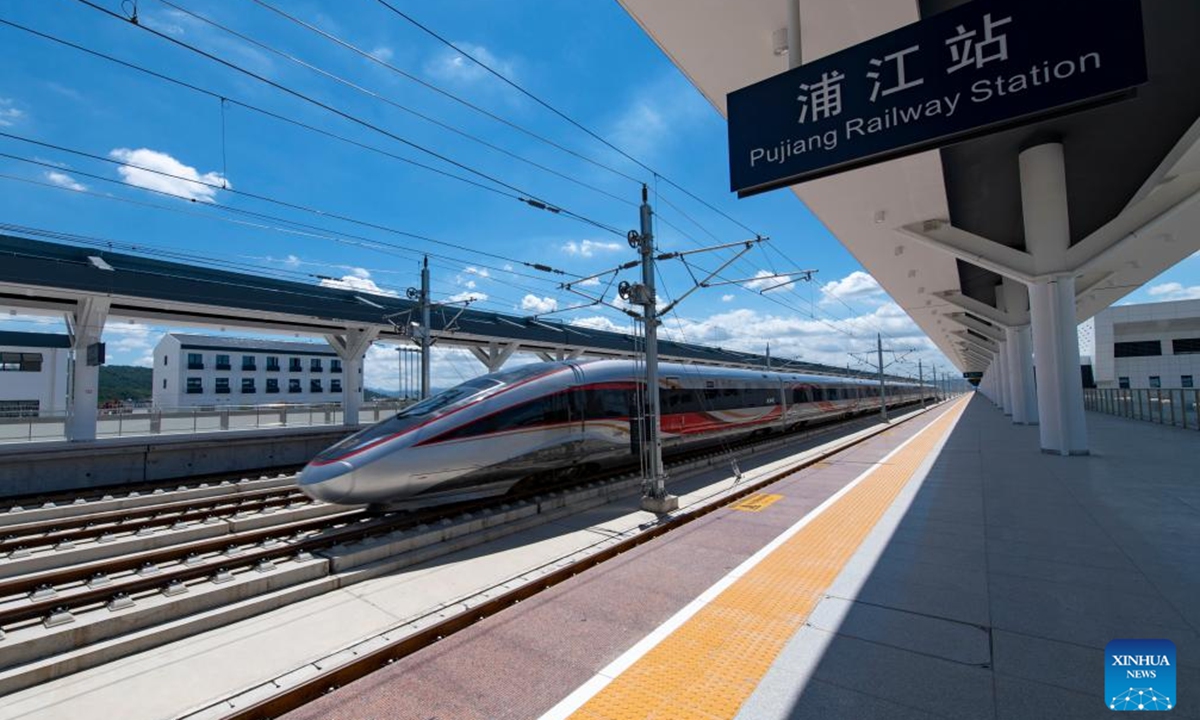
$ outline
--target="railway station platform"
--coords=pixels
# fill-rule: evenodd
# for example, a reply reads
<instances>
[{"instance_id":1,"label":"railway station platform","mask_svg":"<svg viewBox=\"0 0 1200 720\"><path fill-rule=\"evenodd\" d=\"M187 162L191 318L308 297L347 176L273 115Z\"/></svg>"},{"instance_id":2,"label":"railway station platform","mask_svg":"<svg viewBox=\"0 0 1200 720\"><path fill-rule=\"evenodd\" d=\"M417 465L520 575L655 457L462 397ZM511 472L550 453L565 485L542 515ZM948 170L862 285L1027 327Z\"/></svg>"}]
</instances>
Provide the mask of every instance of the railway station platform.
<instances>
[{"instance_id":1,"label":"railway station platform","mask_svg":"<svg viewBox=\"0 0 1200 720\"><path fill-rule=\"evenodd\" d=\"M1180 430L1089 413L1090 457L1058 457L1037 452L1036 428L1014 426L982 396L960 399L791 476L750 501L715 512L635 549L290 713L288 718L749 718L1085 718L1110 716L1104 695L1105 644L1117 638L1166 638L1178 647L1178 716L1200 718L1200 568L1193 559L1200 539L1200 480L1196 473L1197 436Z\"/></svg>"}]
</instances>

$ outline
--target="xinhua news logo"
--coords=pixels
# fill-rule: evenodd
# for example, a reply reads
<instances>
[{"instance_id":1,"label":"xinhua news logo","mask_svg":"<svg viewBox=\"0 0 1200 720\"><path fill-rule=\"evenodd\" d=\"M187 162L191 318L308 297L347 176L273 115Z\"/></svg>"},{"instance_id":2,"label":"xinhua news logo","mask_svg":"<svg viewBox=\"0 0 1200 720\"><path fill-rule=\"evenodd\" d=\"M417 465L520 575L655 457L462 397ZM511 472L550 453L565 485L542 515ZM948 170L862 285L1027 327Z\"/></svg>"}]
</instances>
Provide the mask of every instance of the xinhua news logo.
<instances>
[{"instance_id":1,"label":"xinhua news logo","mask_svg":"<svg viewBox=\"0 0 1200 720\"><path fill-rule=\"evenodd\" d=\"M1111 711L1170 711L1176 704L1176 648L1172 641L1160 639L1122 639L1110 641L1106 647L1105 702Z\"/></svg>"}]
</instances>

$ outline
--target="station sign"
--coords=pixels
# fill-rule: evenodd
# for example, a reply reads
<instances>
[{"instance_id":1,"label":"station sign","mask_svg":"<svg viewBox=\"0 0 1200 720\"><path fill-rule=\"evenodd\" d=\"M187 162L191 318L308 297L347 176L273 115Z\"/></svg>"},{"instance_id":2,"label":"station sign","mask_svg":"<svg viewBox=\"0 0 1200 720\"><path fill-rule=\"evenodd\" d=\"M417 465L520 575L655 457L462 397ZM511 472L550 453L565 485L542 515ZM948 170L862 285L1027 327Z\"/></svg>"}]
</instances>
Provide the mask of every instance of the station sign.
<instances>
[{"instance_id":1,"label":"station sign","mask_svg":"<svg viewBox=\"0 0 1200 720\"><path fill-rule=\"evenodd\" d=\"M1140 0L975 0L728 94L731 188L743 197L1127 97L1147 78Z\"/></svg>"}]
</instances>

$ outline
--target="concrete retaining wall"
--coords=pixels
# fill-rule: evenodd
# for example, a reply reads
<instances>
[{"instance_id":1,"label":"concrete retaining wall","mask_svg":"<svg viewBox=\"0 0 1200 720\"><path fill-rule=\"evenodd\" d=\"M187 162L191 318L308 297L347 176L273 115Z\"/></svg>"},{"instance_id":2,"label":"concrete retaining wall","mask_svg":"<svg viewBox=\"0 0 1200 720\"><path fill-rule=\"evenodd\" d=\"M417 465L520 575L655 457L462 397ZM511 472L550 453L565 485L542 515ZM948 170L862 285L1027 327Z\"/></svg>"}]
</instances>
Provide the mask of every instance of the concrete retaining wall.
<instances>
[{"instance_id":1,"label":"concrete retaining wall","mask_svg":"<svg viewBox=\"0 0 1200 720\"><path fill-rule=\"evenodd\" d=\"M210 433L185 437L175 436L106 439L83 443L59 441L0 447L0 497L75 490L148 481L182 479L199 475L245 472L268 468L303 464L315 454L343 438L354 429L329 427Z\"/></svg>"}]
</instances>

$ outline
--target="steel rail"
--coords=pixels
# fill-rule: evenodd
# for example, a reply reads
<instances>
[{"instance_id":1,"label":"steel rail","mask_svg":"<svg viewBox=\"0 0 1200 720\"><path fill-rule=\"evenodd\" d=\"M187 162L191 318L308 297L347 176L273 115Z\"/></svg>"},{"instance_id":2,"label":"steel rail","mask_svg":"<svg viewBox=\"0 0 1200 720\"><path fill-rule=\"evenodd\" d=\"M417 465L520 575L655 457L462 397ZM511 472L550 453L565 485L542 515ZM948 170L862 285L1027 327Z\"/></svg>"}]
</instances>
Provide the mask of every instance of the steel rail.
<instances>
[{"instance_id":1,"label":"steel rail","mask_svg":"<svg viewBox=\"0 0 1200 720\"><path fill-rule=\"evenodd\" d=\"M181 522L201 521L216 516L222 516L254 509L287 505L298 500L307 500L306 496L289 486L267 489L117 510L107 512L0 527L0 552L96 537L115 531L133 531Z\"/></svg>"}]
</instances>

